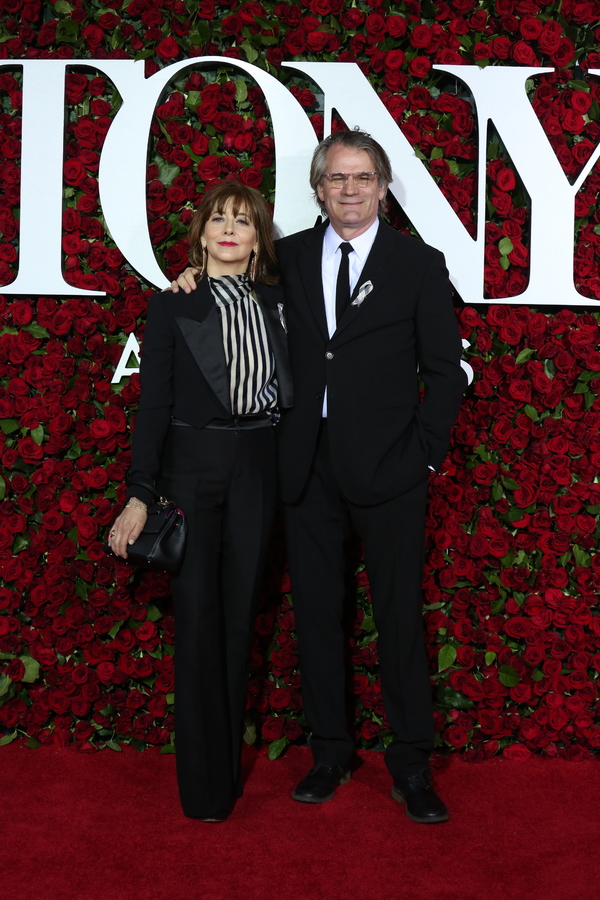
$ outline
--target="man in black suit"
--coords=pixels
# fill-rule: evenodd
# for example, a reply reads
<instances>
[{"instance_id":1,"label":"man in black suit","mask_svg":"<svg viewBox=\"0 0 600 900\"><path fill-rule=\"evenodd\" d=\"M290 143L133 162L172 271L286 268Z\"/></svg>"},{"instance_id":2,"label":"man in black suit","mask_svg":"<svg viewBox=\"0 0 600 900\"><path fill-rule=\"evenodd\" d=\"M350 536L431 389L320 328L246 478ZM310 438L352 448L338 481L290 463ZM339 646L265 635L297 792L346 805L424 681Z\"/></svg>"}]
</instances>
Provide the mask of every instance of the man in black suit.
<instances>
[{"instance_id":1,"label":"man in black suit","mask_svg":"<svg viewBox=\"0 0 600 900\"><path fill-rule=\"evenodd\" d=\"M310 183L328 222L276 242L285 291L289 346L294 384L294 407L284 412L278 430L278 457L292 589L300 651L303 702L310 728L314 765L292 794L295 800L317 803L332 799L337 786L348 781L355 753L346 718L343 614L345 577L344 546L351 524L363 540L376 626L383 702L394 737L384 756L393 781L392 797L406 804L407 815L417 823L445 822L450 814L430 783L428 760L434 742L430 683L422 629L422 578L428 474L442 465L467 379L460 365L461 344L452 303L452 290L442 253L396 231L379 218L392 175L389 159L379 144L362 131L334 133L316 148L311 167ZM178 283L188 291L190 283L185 272ZM419 378L425 389L420 400Z\"/></svg>"},{"instance_id":2,"label":"man in black suit","mask_svg":"<svg viewBox=\"0 0 600 900\"><path fill-rule=\"evenodd\" d=\"M300 650L303 703L312 733L311 743L315 765L292 794L298 801L321 802L331 799L338 784L348 781L354 752L346 720L343 612L344 590L344 543L351 522L363 540L376 626L383 702L394 737L384 756L394 782L392 797L407 803L407 815L417 822L445 822L449 813L431 785L427 761L434 743L431 692L423 637L421 590L428 474L442 465L467 378L460 365L461 344L452 303L452 289L441 252L399 233L378 218L392 176L389 159L379 144L363 132L336 132L320 144L313 157L310 181L329 222L278 241L277 250L285 288L289 345L295 389L295 405L283 415L278 434L278 455L292 588ZM423 400L419 394L419 377L424 386Z\"/></svg>"}]
</instances>

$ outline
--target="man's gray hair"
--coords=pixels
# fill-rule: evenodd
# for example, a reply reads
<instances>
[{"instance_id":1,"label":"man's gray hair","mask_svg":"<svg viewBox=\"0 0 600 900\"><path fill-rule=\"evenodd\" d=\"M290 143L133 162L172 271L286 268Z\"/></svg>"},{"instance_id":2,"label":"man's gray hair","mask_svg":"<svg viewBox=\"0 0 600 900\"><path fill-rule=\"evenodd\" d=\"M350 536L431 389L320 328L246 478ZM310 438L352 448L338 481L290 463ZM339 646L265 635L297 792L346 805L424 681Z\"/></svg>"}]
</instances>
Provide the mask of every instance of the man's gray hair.
<instances>
[{"instance_id":1,"label":"man's gray hair","mask_svg":"<svg viewBox=\"0 0 600 900\"><path fill-rule=\"evenodd\" d=\"M331 147L339 145L368 153L372 161L373 169L377 174L380 187L387 187L392 181L391 163L387 154L380 144L367 133L356 129L349 131L336 131L319 143L313 154L310 172L310 184L315 194L315 198L322 211L325 211L325 204L318 198L317 189L327 171L327 153ZM385 212L386 200L385 195L379 204L379 212L382 216Z\"/></svg>"}]
</instances>

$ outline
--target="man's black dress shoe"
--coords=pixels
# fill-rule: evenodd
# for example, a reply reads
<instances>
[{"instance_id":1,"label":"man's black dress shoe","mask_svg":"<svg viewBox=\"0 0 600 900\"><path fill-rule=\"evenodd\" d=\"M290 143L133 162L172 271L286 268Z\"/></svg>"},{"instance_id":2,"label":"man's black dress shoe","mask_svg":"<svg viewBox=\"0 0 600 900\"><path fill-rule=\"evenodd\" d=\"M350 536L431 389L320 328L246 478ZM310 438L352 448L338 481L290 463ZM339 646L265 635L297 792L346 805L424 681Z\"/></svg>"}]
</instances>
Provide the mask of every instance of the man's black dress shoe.
<instances>
[{"instance_id":1,"label":"man's black dress shoe","mask_svg":"<svg viewBox=\"0 0 600 900\"><path fill-rule=\"evenodd\" d=\"M393 786L391 797L401 803L406 802L406 815L412 820L418 823L438 823L447 821L450 813L431 785L429 772L425 770L398 780Z\"/></svg>"},{"instance_id":2,"label":"man's black dress shoe","mask_svg":"<svg viewBox=\"0 0 600 900\"><path fill-rule=\"evenodd\" d=\"M333 798L337 786L347 783L351 777L351 772L343 769L338 765L316 764L298 785L292 794L293 799L303 802L314 803L322 803Z\"/></svg>"}]
</instances>

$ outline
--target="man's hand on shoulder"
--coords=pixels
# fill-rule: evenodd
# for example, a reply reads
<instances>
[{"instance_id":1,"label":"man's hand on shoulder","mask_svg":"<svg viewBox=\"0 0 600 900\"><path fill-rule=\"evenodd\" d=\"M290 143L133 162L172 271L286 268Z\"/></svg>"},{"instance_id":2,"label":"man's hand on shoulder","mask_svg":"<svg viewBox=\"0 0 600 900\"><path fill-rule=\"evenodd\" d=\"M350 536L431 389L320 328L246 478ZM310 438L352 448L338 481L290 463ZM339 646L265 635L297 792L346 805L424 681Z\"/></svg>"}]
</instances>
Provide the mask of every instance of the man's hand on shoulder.
<instances>
[{"instance_id":1,"label":"man's hand on shoulder","mask_svg":"<svg viewBox=\"0 0 600 900\"><path fill-rule=\"evenodd\" d=\"M199 271L196 267L187 267L178 277L176 281L172 281L170 288L174 293L178 292L180 288L187 294L191 293L196 288L197 284L195 278Z\"/></svg>"}]
</instances>

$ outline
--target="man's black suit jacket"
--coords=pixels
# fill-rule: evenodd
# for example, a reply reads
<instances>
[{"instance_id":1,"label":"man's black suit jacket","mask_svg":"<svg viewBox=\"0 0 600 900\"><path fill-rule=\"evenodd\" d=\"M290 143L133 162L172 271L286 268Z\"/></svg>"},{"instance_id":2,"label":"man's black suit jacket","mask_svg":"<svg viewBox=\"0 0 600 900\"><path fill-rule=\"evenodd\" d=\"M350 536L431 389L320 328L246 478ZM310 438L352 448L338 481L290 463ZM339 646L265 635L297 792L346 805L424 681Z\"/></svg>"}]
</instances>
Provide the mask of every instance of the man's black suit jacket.
<instances>
[{"instance_id":1,"label":"man's black suit jacket","mask_svg":"<svg viewBox=\"0 0 600 900\"><path fill-rule=\"evenodd\" d=\"M135 496L147 502L152 501L152 494L139 487L138 481L155 483L160 475L162 450L173 416L200 429L213 419L225 419L231 416L230 387L224 351L220 315L207 281L203 278L192 293L166 291L153 295L149 301L141 352L141 396L135 426L128 496ZM276 376L278 381L278 403L280 407L290 406L293 400L283 305L284 297L282 287L259 284L254 287L275 361Z\"/></svg>"},{"instance_id":2,"label":"man's black suit jacket","mask_svg":"<svg viewBox=\"0 0 600 900\"><path fill-rule=\"evenodd\" d=\"M457 416L467 377L460 365L461 343L452 302L452 290L442 253L418 240L399 233L381 221L370 253L352 296L358 298L361 286L370 281L373 287L360 304L348 306L331 339L328 335L322 285L322 245L327 224L279 240L277 248L285 291L295 401L293 408L285 413L278 428L279 463L282 500L290 504L298 500L306 483L313 458L322 415L323 397L327 386L328 429L331 452L338 482L348 500L359 505L378 504L402 493L426 478L429 464L438 470L447 452L450 429ZM419 377L425 389L422 402L419 397Z\"/></svg>"}]
</instances>

